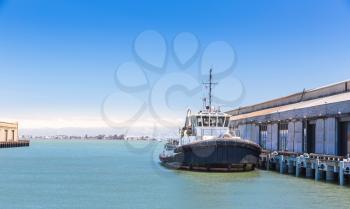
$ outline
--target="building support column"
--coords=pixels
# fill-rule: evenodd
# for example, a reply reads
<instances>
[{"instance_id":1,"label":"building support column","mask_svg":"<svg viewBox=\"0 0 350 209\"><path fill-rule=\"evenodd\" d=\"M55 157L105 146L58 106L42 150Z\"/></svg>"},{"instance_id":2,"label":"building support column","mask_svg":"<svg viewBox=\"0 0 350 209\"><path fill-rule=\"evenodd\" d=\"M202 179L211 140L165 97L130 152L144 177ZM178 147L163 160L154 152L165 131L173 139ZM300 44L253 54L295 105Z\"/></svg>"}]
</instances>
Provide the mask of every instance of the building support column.
<instances>
[{"instance_id":1,"label":"building support column","mask_svg":"<svg viewBox=\"0 0 350 209\"><path fill-rule=\"evenodd\" d=\"M339 183L342 187L344 184L344 161L341 161L339 167L340 165L339 170Z\"/></svg>"},{"instance_id":2,"label":"building support column","mask_svg":"<svg viewBox=\"0 0 350 209\"><path fill-rule=\"evenodd\" d=\"M306 168L306 177L309 178L313 178L313 170L311 166L310 166Z\"/></svg>"},{"instance_id":3,"label":"building support column","mask_svg":"<svg viewBox=\"0 0 350 209\"><path fill-rule=\"evenodd\" d=\"M289 174L293 175L294 173L294 162L291 158L288 162L288 174Z\"/></svg>"},{"instance_id":4,"label":"building support column","mask_svg":"<svg viewBox=\"0 0 350 209\"><path fill-rule=\"evenodd\" d=\"M334 182L334 172L332 171L327 171L326 174L326 181L332 182L333 180Z\"/></svg>"},{"instance_id":5,"label":"building support column","mask_svg":"<svg viewBox=\"0 0 350 209\"><path fill-rule=\"evenodd\" d=\"M283 155L281 156L280 157L280 163L279 161L280 165L280 169L279 167L280 170L280 173L283 174L284 170L284 159Z\"/></svg>"},{"instance_id":6,"label":"building support column","mask_svg":"<svg viewBox=\"0 0 350 209\"><path fill-rule=\"evenodd\" d=\"M315 180L318 181L320 180L320 177L321 173L320 175L319 163L320 165L319 159L316 160L315 171Z\"/></svg>"},{"instance_id":7,"label":"building support column","mask_svg":"<svg viewBox=\"0 0 350 209\"><path fill-rule=\"evenodd\" d=\"M297 157L296 162L296 175L295 173L296 177L300 177L300 167L301 169L300 163L301 165L300 161L300 157Z\"/></svg>"}]
</instances>

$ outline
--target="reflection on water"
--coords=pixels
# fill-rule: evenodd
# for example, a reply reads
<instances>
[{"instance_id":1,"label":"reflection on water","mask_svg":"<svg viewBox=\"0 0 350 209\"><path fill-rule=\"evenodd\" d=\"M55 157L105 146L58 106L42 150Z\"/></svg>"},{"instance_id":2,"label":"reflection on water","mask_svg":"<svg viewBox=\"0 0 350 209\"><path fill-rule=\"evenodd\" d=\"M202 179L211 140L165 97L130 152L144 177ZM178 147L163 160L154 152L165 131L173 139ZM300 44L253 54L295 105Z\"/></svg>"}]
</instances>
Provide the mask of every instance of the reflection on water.
<instances>
[{"instance_id":1,"label":"reflection on water","mask_svg":"<svg viewBox=\"0 0 350 209\"><path fill-rule=\"evenodd\" d=\"M200 183L213 184L227 184L227 182L233 182L231 183L237 182L241 182L252 181L260 176L261 173L257 171L243 173L245 172L232 173L228 175L227 173L218 173L212 172L214 173L197 172L177 171L184 180L193 181L191 182L202 184Z\"/></svg>"},{"instance_id":2,"label":"reflection on water","mask_svg":"<svg viewBox=\"0 0 350 209\"><path fill-rule=\"evenodd\" d=\"M149 150L141 148L148 146L145 142L130 142L126 147L124 142L106 141L56 141L52 142L42 141L34 141L29 148L5 149L0 149L0 208L13 209L11 208L31 209L38 208L63 209L67 208L98 209L118 208L149 209L197 208L252 209L260 208L277 209L285 208L298 209L308 208L327 209L331 208L348 209L350 204L349 188L311 180L293 177L272 172L260 171L245 173L212 173L177 171L165 169L158 162L158 154L161 150L161 144L153 144Z\"/></svg>"}]
</instances>

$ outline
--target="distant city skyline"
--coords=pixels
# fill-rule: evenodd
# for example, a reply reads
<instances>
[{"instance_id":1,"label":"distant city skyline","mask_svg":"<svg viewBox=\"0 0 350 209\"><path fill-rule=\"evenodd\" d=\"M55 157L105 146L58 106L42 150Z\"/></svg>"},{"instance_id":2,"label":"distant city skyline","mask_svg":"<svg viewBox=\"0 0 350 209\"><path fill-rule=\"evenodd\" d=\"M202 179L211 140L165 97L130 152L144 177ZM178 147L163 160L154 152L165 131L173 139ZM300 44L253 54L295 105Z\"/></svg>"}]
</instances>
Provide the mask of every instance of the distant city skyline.
<instances>
[{"instance_id":1,"label":"distant city skyline","mask_svg":"<svg viewBox=\"0 0 350 209\"><path fill-rule=\"evenodd\" d=\"M191 96L179 91L167 98L155 90L153 85L149 86L150 93L132 93L130 99L118 100L124 92L115 83L115 71L125 63L134 62L140 64L135 43L144 32L151 31L158 32L164 39L167 53L165 70L170 73L179 73L186 72L191 75L207 70L207 66L200 65L206 48L212 43L222 41L233 47L235 53L233 73L227 75L238 83L225 83L214 89L214 93L229 100L241 96L245 96L236 103L222 105L216 101L225 110L261 102L307 89L318 87L344 80L350 79L350 1L346 0L335 1L323 0L304 1L300 0L274 1L203 1L199 2L191 1L80 1L46 1L42 0L24 1L0 0L0 95L1 99L0 112L0 121L18 121L21 134L70 132L66 134L87 131L95 134L104 129L108 134L121 129L125 131L127 124L120 122L128 119L141 106L136 102L148 99L148 95L161 98L151 105L162 118L172 118L175 132L176 127L182 125L187 106L197 110L202 106L201 93ZM180 68L176 62L173 44L177 37L184 32L192 33L198 40L199 48L196 61L191 65ZM146 111L133 126L140 129L140 135L152 129L155 123L163 124L151 113ZM123 84L143 82L135 67L129 67L122 77ZM216 50L207 64L212 62L215 67L231 58L222 50ZM159 45L152 45L146 56L150 59L158 59ZM109 127L101 114L102 109L106 111L119 127ZM186 42L182 47L182 54L192 50L191 45ZM168 114L171 108L164 110L164 100L168 106L174 108L174 113ZM115 97L104 106L105 99L111 95ZM150 72L145 65L140 65L142 72ZM150 83L160 77L148 77ZM244 95L238 82L242 83L245 90ZM204 81L204 77L194 80L199 83ZM160 84L159 88L165 87L165 84ZM216 67L214 71L223 70ZM139 45L148 49L146 45Z\"/></svg>"}]
</instances>

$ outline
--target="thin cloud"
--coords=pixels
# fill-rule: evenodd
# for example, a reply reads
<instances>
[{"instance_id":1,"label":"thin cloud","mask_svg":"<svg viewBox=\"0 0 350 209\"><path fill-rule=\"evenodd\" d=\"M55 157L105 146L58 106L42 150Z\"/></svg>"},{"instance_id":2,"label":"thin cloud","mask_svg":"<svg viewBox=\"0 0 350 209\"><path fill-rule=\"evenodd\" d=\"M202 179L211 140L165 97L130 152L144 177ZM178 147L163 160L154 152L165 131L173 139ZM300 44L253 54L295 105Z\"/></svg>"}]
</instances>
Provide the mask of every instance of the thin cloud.
<instances>
[{"instance_id":1,"label":"thin cloud","mask_svg":"<svg viewBox=\"0 0 350 209\"><path fill-rule=\"evenodd\" d=\"M2 118L1 121L14 122L19 122L19 129L41 129L46 128L51 129L74 128L88 128L86 129L95 128L124 128L127 126L119 127L110 127L100 118L93 118L85 117L87 118L82 117L80 118L76 117L72 118L66 117L68 118L62 118L56 117L58 118L40 118L36 119L32 118ZM132 125L132 127L153 127L153 123L154 124L158 122L151 118L146 118L139 121L135 124ZM179 124L181 122L179 119Z\"/></svg>"}]
</instances>

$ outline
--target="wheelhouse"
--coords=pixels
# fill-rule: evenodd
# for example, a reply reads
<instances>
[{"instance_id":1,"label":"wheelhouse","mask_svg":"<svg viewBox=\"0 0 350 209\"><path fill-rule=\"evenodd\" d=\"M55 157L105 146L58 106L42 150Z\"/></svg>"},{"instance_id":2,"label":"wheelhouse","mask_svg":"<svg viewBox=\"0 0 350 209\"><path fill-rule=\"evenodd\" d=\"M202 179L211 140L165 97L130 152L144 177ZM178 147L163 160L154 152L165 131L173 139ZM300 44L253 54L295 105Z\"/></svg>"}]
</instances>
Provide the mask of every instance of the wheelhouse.
<instances>
[{"instance_id":1,"label":"wheelhouse","mask_svg":"<svg viewBox=\"0 0 350 209\"><path fill-rule=\"evenodd\" d=\"M228 127L229 125L229 120L230 118L231 117L222 115L214 114L210 113L212 114L202 114L191 116L191 120L193 125L197 127Z\"/></svg>"},{"instance_id":2,"label":"wheelhouse","mask_svg":"<svg viewBox=\"0 0 350 209\"><path fill-rule=\"evenodd\" d=\"M188 112L185 125L181 131L181 137L188 136L195 136L198 138L195 140L201 139L205 136L218 136L228 131L230 116L224 113L218 112L200 112L197 114L193 114L193 115L189 112Z\"/></svg>"}]
</instances>

